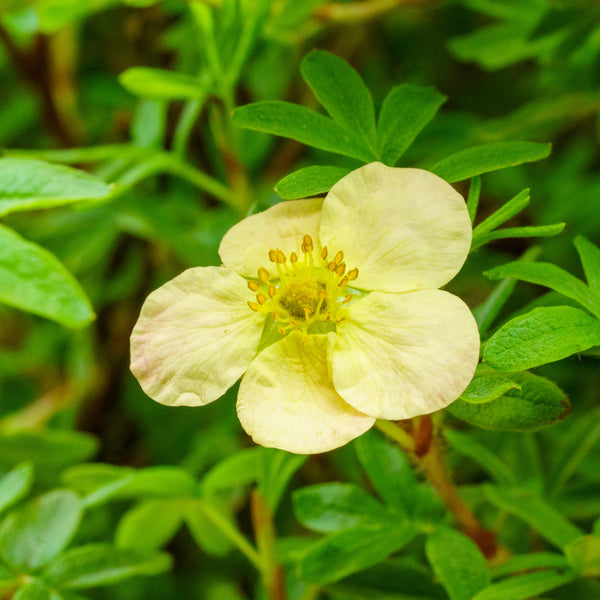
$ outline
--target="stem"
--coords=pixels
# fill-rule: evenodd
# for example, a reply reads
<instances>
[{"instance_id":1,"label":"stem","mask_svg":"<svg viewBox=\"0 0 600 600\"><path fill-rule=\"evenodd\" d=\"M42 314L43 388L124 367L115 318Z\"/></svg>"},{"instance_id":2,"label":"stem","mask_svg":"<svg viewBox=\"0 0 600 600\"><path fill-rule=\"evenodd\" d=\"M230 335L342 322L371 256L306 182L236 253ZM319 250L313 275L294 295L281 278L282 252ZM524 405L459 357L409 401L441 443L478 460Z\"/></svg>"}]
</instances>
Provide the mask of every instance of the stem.
<instances>
[{"instance_id":1,"label":"stem","mask_svg":"<svg viewBox=\"0 0 600 600\"><path fill-rule=\"evenodd\" d=\"M213 524L219 528L223 533L250 561L258 570L264 572L265 566L263 557L257 551L237 529L233 524L224 517L208 503L202 503L203 510L207 517L212 520Z\"/></svg>"},{"instance_id":2,"label":"stem","mask_svg":"<svg viewBox=\"0 0 600 600\"><path fill-rule=\"evenodd\" d=\"M176 155L181 158L185 157L186 148L190 134L197 119L204 105L204 98L186 102L182 111L174 133L173 149Z\"/></svg>"},{"instance_id":3,"label":"stem","mask_svg":"<svg viewBox=\"0 0 600 600\"><path fill-rule=\"evenodd\" d=\"M275 553L275 544L276 538L272 513L259 491L254 489L251 498L251 516L257 544L262 559L263 571L263 581L269 600L286 600L287 596L286 592L284 575L282 567L278 564Z\"/></svg>"},{"instance_id":4,"label":"stem","mask_svg":"<svg viewBox=\"0 0 600 600\"><path fill-rule=\"evenodd\" d=\"M365 0L361 2L356 2L351 4L338 2L330 2L317 7L314 14L317 19L342 23L353 23L360 22L378 17L400 6L414 6L432 2L432 0Z\"/></svg>"},{"instance_id":5,"label":"stem","mask_svg":"<svg viewBox=\"0 0 600 600\"><path fill-rule=\"evenodd\" d=\"M375 426L386 435L395 441L405 450L413 452L415 448L415 443L413 437L407 432L392 421L382 420L378 419L375 423Z\"/></svg>"}]
</instances>

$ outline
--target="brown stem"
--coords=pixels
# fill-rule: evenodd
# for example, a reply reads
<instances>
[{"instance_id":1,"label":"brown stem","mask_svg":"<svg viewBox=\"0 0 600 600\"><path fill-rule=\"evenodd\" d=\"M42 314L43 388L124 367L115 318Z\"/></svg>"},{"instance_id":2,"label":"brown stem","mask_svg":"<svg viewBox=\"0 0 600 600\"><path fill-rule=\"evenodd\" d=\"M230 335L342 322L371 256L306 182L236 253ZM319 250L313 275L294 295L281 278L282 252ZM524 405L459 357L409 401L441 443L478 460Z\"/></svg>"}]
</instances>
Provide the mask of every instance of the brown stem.
<instances>
[{"instance_id":1,"label":"brown stem","mask_svg":"<svg viewBox=\"0 0 600 600\"><path fill-rule=\"evenodd\" d=\"M272 512L258 490L254 490L251 496L251 517L258 550L264 562L263 580L269 600L287 600L283 567L277 562L275 554L275 544L276 538Z\"/></svg>"}]
</instances>

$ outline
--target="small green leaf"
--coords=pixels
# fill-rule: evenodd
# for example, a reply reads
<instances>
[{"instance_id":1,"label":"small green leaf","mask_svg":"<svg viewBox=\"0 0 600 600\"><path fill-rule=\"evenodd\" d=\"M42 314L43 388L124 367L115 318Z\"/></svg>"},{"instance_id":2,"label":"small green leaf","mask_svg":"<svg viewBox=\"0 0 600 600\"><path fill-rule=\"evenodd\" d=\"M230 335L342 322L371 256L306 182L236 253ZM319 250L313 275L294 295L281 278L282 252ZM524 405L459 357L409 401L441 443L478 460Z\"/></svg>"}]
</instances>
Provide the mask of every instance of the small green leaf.
<instances>
[{"instance_id":1,"label":"small green leaf","mask_svg":"<svg viewBox=\"0 0 600 600\"><path fill-rule=\"evenodd\" d=\"M496 373L487 373L477 373L460 397L463 401L474 403L482 403L489 402L503 395L511 389L521 389L516 383L504 374Z\"/></svg>"},{"instance_id":2,"label":"small green leaf","mask_svg":"<svg viewBox=\"0 0 600 600\"><path fill-rule=\"evenodd\" d=\"M530 194L529 189L524 189L482 222L474 229L473 236L481 235L489 232L501 225L514 216L521 212L530 202Z\"/></svg>"},{"instance_id":3,"label":"small green leaf","mask_svg":"<svg viewBox=\"0 0 600 600\"><path fill-rule=\"evenodd\" d=\"M62 596L55 591L51 589L42 581L38 579L33 578L25 582L23 586L19 588L12 598L12 600L62 600Z\"/></svg>"},{"instance_id":4,"label":"small green leaf","mask_svg":"<svg viewBox=\"0 0 600 600\"><path fill-rule=\"evenodd\" d=\"M570 522L556 509L532 492L523 490L503 488L491 485L484 486L486 497L502 510L510 513L521 519L552 544L561 548L583 535L581 531Z\"/></svg>"},{"instance_id":5,"label":"small green leaf","mask_svg":"<svg viewBox=\"0 0 600 600\"><path fill-rule=\"evenodd\" d=\"M125 513L118 525L115 538L116 545L121 548L129 548L142 552L146 552L160 548L166 544L175 534L181 525L182 521L181 509L179 501L161 500L148 500L137 505Z\"/></svg>"},{"instance_id":6,"label":"small green leaf","mask_svg":"<svg viewBox=\"0 0 600 600\"><path fill-rule=\"evenodd\" d=\"M404 515L411 514L417 508L419 492L414 472L404 452L398 447L389 443L375 432L369 432L355 441L355 447L358 458L377 492L390 508Z\"/></svg>"},{"instance_id":7,"label":"small green leaf","mask_svg":"<svg viewBox=\"0 0 600 600\"><path fill-rule=\"evenodd\" d=\"M499 459L495 453L490 450L484 445L476 441L471 435L446 428L444 431L444 436L448 441L454 450L465 456L471 458L479 464L500 484L511 486L516 484L516 478L503 461Z\"/></svg>"},{"instance_id":8,"label":"small green leaf","mask_svg":"<svg viewBox=\"0 0 600 600\"><path fill-rule=\"evenodd\" d=\"M56 321L68 327L77 328L86 327L95 317L90 301L81 286L52 253L36 244L27 241L11 230L0 224L0 302Z\"/></svg>"},{"instance_id":9,"label":"small green leaf","mask_svg":"<svg viewBox=\"0 0 600 600\"><path fill-rule=\"evenodd\" d=\"M45 209L72 203L103 198L111 194L112 188L100 179L86 172L66 166L52 164L39 160L9 157L0 159L0 216L19 211Z\"/></svg>"},{"instance_id":10,"label":"small green leaf","mask_svg":"<svg viewBox=\"0 0 600 600\"><path fill-rule=\"evenodd\" d=\"M0 479L0 513L25 496L31 487L33 475L33 470L30 463L23 463L14 468Z\"/></svg>"},{"instance_id":11,"label":"small green leaf","mask_svg":"<svg viewBox=\"0 0 600 600\"><path fill-rule=\"evenodd\" d=\"M378 126L379 147L382 162L393 167L402 155L427 124L431 121L446 98L433 87L424 87L408 84L403 84L393 88L385 98L379 115Z\"/></svg>"},{"instance_id":12,"label":"small green leaf","mask_svg":"<svg viewBox=\"0 0 600 600\"><path fill-rule=\"evenodd\" d=\"M576 301L600 318L600 301L582 281L554 264L542 262L535 262L515 261L492 269L484 273L490 279L501 279L507 277L512 277L519 280L545 286L563 295Z\"/></svg>"},{"instance_id":13,"label":"small green leaf","mask_svg":"<svg viewBox=\"0 0 600 600\"><path fill-rule=\"evenodd\" d=\"M512 390L500 397L490 402L477 404L465 402L459 399L450 405L448 409L453 415L473 425L486 429L506 431L534 431L550 425L564 418L570 411L570 403L565 395L556 384L544 378L527 372L521 373L511 373L511 377L522 389Z\"/></svg>"},{"instance_id":14,"label":"small green leaf","mask_svg":"<svg viewBox=\"0 0 600 600\"><path fill-rule=\"evenodd\" d=\"M14 567L26 569L28 571L36 569L47 563L68 544L79 524L82 512L81 502L76 494L69 490L55 490L42 495L23 506L10 512L0 527L0 552L5 560Z\"/></svg>"},{"instance_id":15,"label":"small green leaf","mask_svg":"<svg viewBox=\"0 0 600 600\"><path fill-rule=\"evenodd\" d=\"M283 199L295 199L311 197L327 193L335 183L350 172L350 169L331 166L310 166L291 173L280 180L275 186L275 190Z\"/></svg>"},{"instance_id":16,"label":"small green leaf","mask_svg":"<svg viewBox=\"0 0 600 600\"><path fill-rule=\"evenodd\" d=\"M565 555L568 562L577 572L582 577L600 577L600 537L593 535L587 535L574 540L568 544L564 549Z\"/></svg>"},{"instance_id":17,"label":"small green leaf","mask_svg":"<svg viewBox=\"0 0 600 600\"><path fill-rule=\"evenodd\" d=\"M294 511L297 519L308 528L321 533L327 533L349 528L361 524L378 524L392 518L389 512L377 501L366 493L362 488L350 483L323 483L302 488L294 492L293 497Z\"/></svg>"},{"instance_id":18,"label":"small green leaf","mask_svg":"<svg viewBox=\"0 0 600 600\"><path fill-rule=\"evenodd\" d=\"M233 112L232 121L237 126L293 139L306 145L357 159L367 163L377 159L369 149L348 131L329 118L306 107L290 103L278 101L263 101L239 107Z\"/></svg>"},{"instance_id":19,"label":"small green leaf","mask_svg":"<svg viewBox=\"0 0 600 600\"><path fill-rule=\"evenodd\" d=\"M546 158L550 153L551 148L550 144L543 144L531 142L516 141L514 142L497 142L473 147L456 153L435 164L430 170L450 183L464 180L480 174Z\"/></svg>"},{"instance_id":20,"label":"small green leaf","mask_svg":"<svg viewBox=\"0 0 600 600\"><path fill-rule=\"evenodd\" d=\"M204 492L209 493L225 490L240 486L246 486L254 482L258 479L261 461L262 461L262 452L261 448L249 448L241 451L226 458L215 465L203 478L201 482L201 486Z\"/></svg>"},{"instance_id":21,"label":"small green leaf","mask_svg":"<svg viewBox=\"0 0 600 600\"><path fill-rule=\"evenodd\" d=\"M475 224L474 223L476 216L479 203L481 188L481 176L476 176L472 178L467 199L467 208L470 218L471 224Z\"/></svg>"},{"instance_id":22,"label":"small green leaf","mask_svg":"<svg viewBox=\"0 0 600 600\"><path fill-rule=\"evenodd\" d=\"M120 74L119 81L129 92L140 97L158 100L193 100L204 97L209 91L208 86L198 78L184 74L161 69L142 67L132 67Z\"/></svg>"},{"instance_id":23,"label":"small green leaf","mask_svg":"<svg viewBox=\"0 0 600 600\"><path fill-rule=\"evenodd\" d=\"M171 565L171 557L165 553L142 554L130 549L119 548L106 544L89 544L68 550L49 564L44 571L44 578L54 585L63 589L84 589L97 586L110 585L137 575L151 576L168 570Z\"/></svg>"},{"instance_id":24,"label":"small green leaf","mask_svg":"<svg viewBox=\"0 0 600 600\"><path fill-rule=\"evenodd\" d=\"M427 537L425 551L429 562L438 578L450 596L451 600L471 600L476 593L489 585L490 579L485 558L472 540L457 531L447 528L440 528Z\"/></svg>"},{"instance_id":25,"label":"small green leaf","mask_svg":"<svg viewBox=\"0 0 600 600\"><path fill-rule=\"evenodd\" d=\"M550 237L560 234L565 228L566 223L558 223L548 225L519 227L499 229L489 233L476 236L474 234L471 249L473 250L494 240L534 237Z\"/></svg>"},{"instance_id":26,"label":"small green leaf","mask_svg":"<svg viewBox=\"0 0 600 600\"><path fill-rule=\"evenodd\" d=\"M316 542L304 556L300 564L300 578L305 581L322 585L334 582L353 573L363 570L380 562L410 542L415 534L414 527L405 525L385 523L378 525L361 525L334 533Z\"/></svg>"},{"instance_id":27,"label":"small green leaf","mask_svg":"<svg viewBox=\"0 0 600 600\"><path fill-rule=\"evenodd\" d=\"M224 504L220 506L207 499L190 499L185 503L184 518L187 526L192 536L200 548L212 555L221 556L229 552L233 548L230 539L225 534L222 528L218 526L214 519L215 514L219 515L219 519L227 523L234 532L237 528L228 508Z\"/></svg>"},{"instance_id":28,"label":"small green leaf","mask_svg":"<svg viewBox=\"0 0 600 600\"><path fill-rule=\"evenodd\" d=\"M575 238L574 242L582 264L589 287L597 294L600 294L600 248L583 236L580 235Z\"/></svg>"},{"instance_id":29,"label":"small green leaf","mask_svg":"<svg viewBox=\"0 0 600 600\"><path fill-rule=\"evenodd\" d=\"M536 552L534 553L517 555L510 557L507 561L495 566L491 567L490 571L493 579L525 571L538 569L557 568L565 571L569 566L563 554L544 552Z\"/></svg>"},{"instance_id":30,"label":"small green leaf","mask_svg":"<svg viewBox=\"0 0 600 600\"><path fill-rule=\"evenodd\" d=\"M320 102L334 120L348 131L360 136L365 146L373 149L376 141L376 134L375 117L372 98L370 92L357 72L343 59L323 50L313 50L303 58L300 68L302 76Z\"/></svg>"},{"instance_id":31,"label":"small green leaf","mask_svg":"<svg viewBox=\"0 0 600 600\"><path fill-rule=\"evenodd\" d=\"M540 365L556 361L600 344L600 322L585 312L576 308L567 306L539 307L523 315L513 318L496 331L484 346L483 360L496 369L510 371L526 370Z\"/></svg>"},{"instance_id":32,"label":"small green leaf","mask_svg":"<svg viewBox=\"0 0 600 600\"><path fill-rule=\"evenodd\" d=\"M299 468L306 462L307 455L296 455L275 449L265 448L261 448L262 458L259 475L259 489L261 494L269 508L274 514L284 491L290 480Z\"/></svg>"},{"instance_id":33,"label":"small green leaf","mask_svg":"<svg viewBox=\"0 0 600 600\"><path fill-rule=\"evenodd\" d=\"M569 572L562 574L555 571L544 571L520 575L492 584L474 596L472 600L527 600L539 597L539 594L556 588L566 584L576 579L576 575Z\"/></svg>"}]
</instances>

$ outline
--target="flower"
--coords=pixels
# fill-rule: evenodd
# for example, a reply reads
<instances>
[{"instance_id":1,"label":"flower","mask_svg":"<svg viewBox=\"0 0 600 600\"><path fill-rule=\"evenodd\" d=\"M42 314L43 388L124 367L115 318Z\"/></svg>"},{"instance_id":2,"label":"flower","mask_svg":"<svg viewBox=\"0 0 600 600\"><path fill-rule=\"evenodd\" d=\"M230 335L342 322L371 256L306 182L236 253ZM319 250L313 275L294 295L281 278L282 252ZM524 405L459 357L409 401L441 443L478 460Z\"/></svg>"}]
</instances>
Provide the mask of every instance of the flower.
<instances>
[{"instance_id":1,"label":"flower","mask_svg":"<svg viewBox=\"0 0 600 600\"><path fill-rule=\"evenodd\" d=\"M131 368L146 393L158 402L173 406L200 406L216 400L242 376L236 408L242 426L258 444L299 453L319 453L339 447L370 429L376 419L405 419L439 410L455 400L471 381L479 356L479 334L474 318L463 300L439 288L453 278L465 261L471 242L471 225L463 198L446 182L425 170L388 167L374 162L352 172L336 183L326 197L284 202L240 222L227 231L218 250L224 266L190 268L158 289L147 298L131 337Z\"/></svg>"}]
</instances>

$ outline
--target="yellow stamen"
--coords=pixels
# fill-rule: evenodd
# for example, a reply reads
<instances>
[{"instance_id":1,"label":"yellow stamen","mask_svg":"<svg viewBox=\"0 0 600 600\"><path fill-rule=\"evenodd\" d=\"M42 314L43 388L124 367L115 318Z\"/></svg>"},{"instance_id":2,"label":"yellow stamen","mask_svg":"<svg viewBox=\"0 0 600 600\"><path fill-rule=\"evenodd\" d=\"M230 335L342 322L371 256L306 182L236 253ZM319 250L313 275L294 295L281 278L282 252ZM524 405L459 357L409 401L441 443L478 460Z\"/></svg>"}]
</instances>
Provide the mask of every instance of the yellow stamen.
<instances>
[{"instance_id":1,"label":"yellow stamen","mask_svg":"<svg viewBox=\"0 0 600 600\"><path fill-rule=\"evenodd\" d=\"M254 311L258 311L260 310L260 306L256 303L251 301L248 301L247 303L251 310L252 309Z\"/></svg>"},{"instance_id":2,"label":"yellow stamen","mask_svg":"<svg viewBox=\"0 0 600 600\"><path fill-rule=\"evenodd\" d=\"M335 270L336 274L341 277L344 274L346 266L345 263L341 263L343 264L339 264Z\"/></svg>"},{"instance_id":3,"label":"yellow stamen","mask_svg":"<svg viewBox=\"0 0 600 600\"><path fill-rule=\"evenodd\" d=\"M286 261L286 256L282 251L278 249L276 252L276 262L279 264L284 264Z\"/></svg>"},{"instance_id":4,"label":"yellow stamen","mask_svg":"<svg viewBox=\"0 0 600 600\"><path fill-rule=\"evenodd\" d=\"M338 251L333 260L337 263L339 264L342 262L343 258L344 255L342 251Z\"/></svg>"},{"instance_id":5,"label":"yellow stamen","mask_svg":"<svg viewBox=\"0 0 600 600\"><path fill-rule=\"evenodd\" d=\"M270 298L273 298L276 294L276 290L275 286L271 284L268 288L268 294Z\"/></svg>"},{"instance_id":6,"label":"yellow stamen","mask_svg":"<svg viewBox=\"0 0 600 600\"><path fill-rule=\"evenodd\" d=\"M258 304L263 305L266 303L267 299L265 295L261 293L258 293L256 297Z\"/></svg>"},{"instance_id":7,"label":"yellow stamen","mask_svg":"<svg viewBox=\"0 0 600 600\"><path fill-rule=\"evenodd\" d=\"M307 250L307 252L310 252L313 248L313 241L310 235L309 234L305 234L303 238L303 243Z\"/></svg>"},{"instance_id":8,"label":"yellow stamen","mask_svg":"<svg viewBox=\"0 0 600 600\"><path fill-rule=\"evenodd\" d=\"M259 285L256 281L252 280L249 280L247 283L248 287L251 291L255 292L259 290Z\"/></svg>"},{"instance_id":9,"label":"yellow stamen","mask_svg":"<svg viewBox=\"0 0 600 600\"><path fill-rule=\"evenodd\" d=\"M294 252L293 251L290 255L290 261L293 265L294 264L298 262L298 255Z\"/></svg>"},{"instance_id":10,"label":"yellow stamen","mask_svg":"<svg viewBox=\"0 0 600 600\"><path fill-rule=\"evenodd\" d=\"M348 276L349 281L351 281L355 280L358 276L359 272L357 268L354 268L347 273L347 278Z\"/></svg>"},{"instance_id":11,"label":"yellow stamen","mask_svg":"<svg viewBox=\"0 0 600 600\"><path fill-rule=\"evenodd\" d=\"M276 251L272 249L268 251L269 260L272 262L276 262Z\"/></svg>"},{"instance_id":12,"label":"yellow stamen","mask_svg":"<svg viewBox=\"0 0 600 600\"><path fill-rule=\"evenodd\" d=\"M328 255L328 250L326 246L325 245L322 249L321 254L321 258L324 260L326 260Z\"/></svg>"},{"instance_id":13,"label":"yellow stamen","mask_svg":"<svg viewBox=\"0 0 600 600\"><path fill-rule=\"evenodd\" d=\"M264 283L268 283L270 279L270 274L265 267L260 267L258 270L258 277L260 281Z\"/></svg>"}]
</instances>

